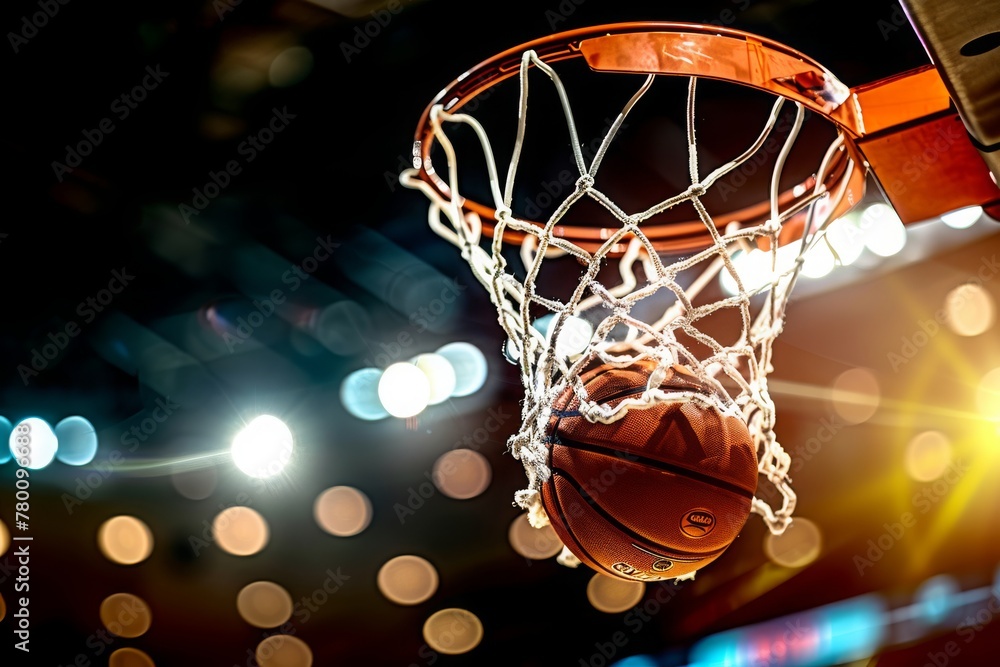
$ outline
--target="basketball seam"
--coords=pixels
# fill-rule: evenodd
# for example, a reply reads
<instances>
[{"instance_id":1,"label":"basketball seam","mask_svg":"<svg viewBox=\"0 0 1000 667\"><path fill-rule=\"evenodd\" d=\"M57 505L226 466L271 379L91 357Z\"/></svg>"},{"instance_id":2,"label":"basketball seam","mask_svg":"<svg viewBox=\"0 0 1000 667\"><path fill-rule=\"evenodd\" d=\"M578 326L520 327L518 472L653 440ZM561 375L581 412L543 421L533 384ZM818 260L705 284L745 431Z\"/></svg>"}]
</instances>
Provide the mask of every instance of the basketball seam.
<instances>
[{"instance_id":1,"label":"basketball seam","mask_svg":"<svg viewBox=\"0 0 1000 667\"><path fill-rule=\"evenodd\" d=\"M579 483L573 476L566 471L556 468L553 472L553 476L558 475L564 478L572 487L605 521L633 539L637 541L663 549L665 546L639 534L625 525L617 518L613 516L592 497ZM663 558L672 558L675 554L679 560L688 557L694 557L698 560L717 556L727 549L729 544L719 549L703 552L693 552L671 548L671 553L659 553Z\"/></svg>"},{"instance_id":2,"label":"basketball seam","mask_svg":"<svg viewBox=\"0 0 1000 667\"><path fill-rule=\"evenodd\" d=\"M605 571L611 576L618 577L622 577L622 574L606 566L593 556L582 544L572 528L563 509L562 499L555 485L555 470L552 475L546 485L548 485L558 512L561 524L565 529L566 533L572 540L579 550L578 556L583 555L593 565ZM561 475L566 478L573 479L564 472L560 471Z\"/></svg>"},{"instance_id":3,"label":"basketball seam","mask_svg":"<svg viewBox=\"0 0 1000 667\"><path fill-rule=\"evenodd\" d=\"M726 482L678 464L674 464L632 453L627 451L627 460L669 473L685 476L746 499L752 499L755 494L737 485ZM557 442L553 443L590 452L599 455L605 456L619 460L623 458L614 454L623 452L623 450L569 439L560 438Z\"/></svg>"}]
</instances>

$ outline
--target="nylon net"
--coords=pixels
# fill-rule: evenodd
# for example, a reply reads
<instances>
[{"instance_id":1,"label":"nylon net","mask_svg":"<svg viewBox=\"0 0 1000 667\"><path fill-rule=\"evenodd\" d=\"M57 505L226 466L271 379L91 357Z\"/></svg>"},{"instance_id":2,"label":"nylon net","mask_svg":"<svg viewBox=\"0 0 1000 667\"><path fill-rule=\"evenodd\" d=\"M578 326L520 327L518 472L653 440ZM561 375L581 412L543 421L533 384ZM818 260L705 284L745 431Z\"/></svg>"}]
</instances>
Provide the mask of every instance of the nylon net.
<instances>
[{"instance_id":1,"label":"nylon net","mask_svg":"<svg viewBox=\"0 0 1000 667\"><path fill-rule=\"evenodd\" d=\"M528 483L514 498L536 528L548 523L540 499L540 487L550 476L545 438L553 402L569 386L580 399L580 410L591 422L614 422L629 410L644 409L661 401L709 400L723 413L744 418L757 447L759 475L778 493L758 493L751 505L773 534L781 534L790 523L797 499L789 477L790 458L775 436L775 409L766 380L772 369L772 347L783 326L787 305L808 251L824 240L829 215L845 192L829 192L823 182L836 154L843 149L842 136L834 140L820 160L811 192L783 210L779 193L782 169L807 115L800 103L776 96L763 129L744 150L705 175L700 172L696 133L698 78L688 78L685 108L689 186L642 210L627 212L596 185L603 160L628 115L655 83L656 76L648 75L617 115L589 162L583 155L567 90L555 70L529 49L520 62L517 128L505 180L501 182L493 149L484 126L468 113L448 113L442 104L432 107L429 116L435 141L446 157L449 196L445 197L418 176L420 145L414 145L414 168L403 172L400 183L423 191L430 200L428 219L433 231L459 248L478 282L487 290L507 338L506 355L518 366L524 390L521 425L508 441L510 453L523 464ZM512 204L528 123L529 69L538 68L555 87L568 129L576 178L571 190L542 224L514 215ZM770 215L759 224L731 223L720 227L702 200L713 184L743 165L772 137L784 104L794 105L795 113L775 159L768 195ZM657 362L645 391L611 406L590 401L579 375L596 364L624 367L642 358ZM683 204L693 207L706 232L704 248L676 257L662 257L642 229L645 221ZM481 151L496 217L491 232L476 213L465 208L457 148L450 137L459 125L471 128ZM588 200L599 205L615 223L595 250L559 235L560 224L573 209ZM546 295L540 277L547 263L568 260L580 268L579 279L567 295ZM716 391L710 396L660 389L664 370L672 364L685 365ZM785 224L794 217L807 220L797 241L778 243ZM520 239L518 271L514 270L503 239L509 235ZM705 297L720 277L731 285L732 293ZM719 333L706 322L727 313L732 324ZM613 281L603 276L617 262ZM756 278L750 279L748 267L757 267Z\"/></svg>"}]
</instances>

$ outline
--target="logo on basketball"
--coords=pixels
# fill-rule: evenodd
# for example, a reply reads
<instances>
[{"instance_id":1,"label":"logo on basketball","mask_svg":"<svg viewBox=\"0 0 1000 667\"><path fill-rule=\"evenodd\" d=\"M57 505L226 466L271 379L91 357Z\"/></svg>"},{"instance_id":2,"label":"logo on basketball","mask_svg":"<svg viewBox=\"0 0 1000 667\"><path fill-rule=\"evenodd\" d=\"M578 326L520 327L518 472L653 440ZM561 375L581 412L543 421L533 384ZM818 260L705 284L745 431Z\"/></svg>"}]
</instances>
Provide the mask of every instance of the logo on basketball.
<instances>
[{"instance_id":1,"label":"logo on basketball","mask_svg":"<svg viewBox=\"0 0 1000 667\"><path fill-rule=\"evenodd\" d=\"M669 570L674 566L673 561L663 558L665 559L660 559L654 562L651 567L654 572L664 572Z\"/></svg>"},{"instance_id":2,"label":"logo on basketball","mask_svg":"<svg viewBox=\"0 0 1000 667\"><path fill-rule=\"evenodd\" d=\"M714 528L716 524L716 520L713 514L707 510L701 509L689 511L681 521L681 529L684 534L693 538L699 538L708 535Z\"/></svg>"}]
</instances>

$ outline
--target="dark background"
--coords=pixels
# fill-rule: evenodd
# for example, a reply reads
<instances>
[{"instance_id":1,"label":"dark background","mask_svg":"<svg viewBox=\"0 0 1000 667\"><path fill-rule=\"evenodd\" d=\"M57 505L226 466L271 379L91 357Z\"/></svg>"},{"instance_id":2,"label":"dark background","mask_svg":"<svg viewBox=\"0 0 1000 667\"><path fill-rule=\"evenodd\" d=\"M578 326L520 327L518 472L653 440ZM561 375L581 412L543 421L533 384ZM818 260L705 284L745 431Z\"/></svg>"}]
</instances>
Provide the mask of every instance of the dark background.
<instances>
[{"instance_id":1,"label":"dark background","mask_svg":"<svg viewBox=\"0 0 1000 667\"><path fill-rule=\"evenodd\" d=\"M474 284L432 328L418 333L406 315L438 279L472 280L455 250L427 230L424 197L394 182L408 156L417 119L434 94L464 70L499 51L551 32L559 2L405 2L369 44L346 58L344 49L377 5L342 13L308 2L107 2L96 5L71 0L24 44L5 46L5 213L0 231L3 308L0 413L9 418L87 416L100 432L99 462L164 395L182 407L71 515L61 501L85 471L56 463L33 478L32 655L13 664L62 665L87 650L101 599L117 591L135 592L154 608L151 631L116 645L141 647L161 666L242 664L263 634L238 618L234 595L249 580L274 579L297 599L321 585L327 568L341 568L351 581L296 634L312 647L316 665L429 665L420 631L424 618L441 607L465 607L480 616L487 631L481 645L466 656L433 656L438 665L576 665L620 629L630 635L617 657L649 652L679 666L692 642L711 633L876 591L898 608L933 574L951 574L964 589L989 584L997 561L996 432L981 423L970 402L977 376L998 364L995 333L964 340L943 332L916 361L894 373L885 360L955 285L969 279L998 246L991 228L926 235L896 264L872 262L823 288L803 288L777 348L774 378L823 391L841 371L860 365L877 370L885 400L876 420L840 431L796 478L801 513L821 525L826 542L819 561L794 571L769 563L761 547L766 530L755 516L732 548L633 634L621 615L597 612L585 599L589 571L520 558L507 544L506 527L518 513L510 500L524 482L521 465L504 451L522 393L515 368L502 362L500 332L486 295ZM818 60L851 87L922 65L928 60L913 32L897 26L899 6L888 2L650 2L565 1L558 30L631 20L719 22L781 41ZM491 371L486 388L422 414L415 429L396 419L362 423L343 410L337 393L344 376L376 359L403 332L412 333L414 354L460 339L484 349ZM247 344L230 353L204 319L211 307L236 317L246 305L244 286L274 283L264 256L289 266L327 236L340 247L295 297L303 314L341 299L362 325L334 351L319 345L308 329L275 317ZM200 502L183 499L170 483L171 461L225 450L238 424L263 411L282 416L295 430L301 461L283 482L256 487L221 457L214 495ZM945 429L976 472L872 570L859 577L852 559L906 509L919 486L902 473L902 453L916 429ZM392 509L424 480L436 457L483 424L491 409L514 416L480 448L493 466L493 481L484 495L462 502L437 495L402 525ZM240 560L213 549L194 556L189 538L242 493L249 493L273 530L270 545L260 555ZM383 599L373 584L379 565L401 552L423 555L438 567L442 586L430 601L410 609ZM309 516L313 497L334 483L357 486L373 500L374 523L359 536L337 540L319 530ZM189 225L177 209L230 160L241 159L240 143L268 123L278 108L295 118ZM157 540L151 559L134 567L115 566L99 555L95 535L100 522L119 512L143 517ZM803 443L832 411L825 401L787 389L776 393L782 439ZM951 639L962 618L949 619L859 665L919 665ZM84 329L45 370L25 383L17 368L71 319ZM124 267L135 281L91 322L83 322L76 307ZM106 117L116 126L80 165L59 179L51 166ZM290 46L306 46L313 63L294 84L269 84L268 67ZM148 65L170 74L124 119L112 100L140 82ZM989 627L948 664L988 665L1000 642ZM13 463L0 468L0 517L12 526ZM4 32L19 30L37 3L5 4ZM12 642L12 579L0 583L9 614L0 624L3 652Z\"/></svg>"}]
</instances>

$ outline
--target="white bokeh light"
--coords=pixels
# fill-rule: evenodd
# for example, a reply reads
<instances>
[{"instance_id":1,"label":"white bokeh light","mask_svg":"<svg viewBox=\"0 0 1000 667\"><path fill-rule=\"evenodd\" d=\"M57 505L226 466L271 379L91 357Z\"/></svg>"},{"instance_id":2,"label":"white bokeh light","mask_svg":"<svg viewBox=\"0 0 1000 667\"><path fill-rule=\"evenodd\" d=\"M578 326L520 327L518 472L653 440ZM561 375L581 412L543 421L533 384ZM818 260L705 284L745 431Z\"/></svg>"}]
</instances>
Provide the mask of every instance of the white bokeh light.
<instances>
[{"instance_id":1,"label":"white bokeh light","mask_svg":"<svg viewBox=\"0 0 1000 667\"><path fill-rule=\"evenodd\" d=\"M378 387L382 372L379 368L367 367L355 371L346 376L341 385L340 392L340 399L345 409L353 416L363 420L370 421L378 420L390 416L381 403L378 392Z\"/></svg>"},{"instance_id":2,"label":"white bokeh light","mask_svg":"<svg viewBox=\"0 0 1000 667\"><path fill-rule=\"evenodd\" d=\"M826 241L820 239L811 246L805 253L802 269L802 273L805 277L816 279L824 277L830 274L836 266L836 261L833 253L830 247Z\"/></svg>"},{"instance_id":3,"label":"white bokeh light","mask_svg":"<svg viewBox=\"0 0 1000 667\"><path fill-rule=\"evenodd\" d=\"M430 386L429 404L433 405L441 403L451 397L456 386L457 381L455 371L448 359L440 354L430 353L418 355L411 361L427 376Z\"/></svg>"},{"instance_id":4,"label":"white bokeh light","mask_svg":"<svg viewBox=\"0 0 1000 667\"><path fill-rule=\"evenodd\" d=\"M758 249L754 249L747 253L741 251L733 254L732 262L739 276L745 290L750 294L756 293L766 288L773 282L775 277L783 275L792 268L801 246L800 242L792 242L779 247L776 253ZM734 295L738 293L737 283L728 270L723 268L720 275L720 283L727 293Z\"/></svg>"},{"instance_id":5,"label":"white bokeh light","mask_svg":"<svg viewBox=\"0 0 1000 667\"><path fill-rule=\"evenodd\" d=\"M555 348L556 355L561 358L570 357L584 352L587 348L593 334L593 327L590 322L582 318L572 315L567 317L563 323ZM533 327L539 331L550 341L557 318L553 313L539 318L533 323Z\"/></svg>"},{"instance_id":6,"label":"white bokeh light","mask_svg":"<svg viewBox=\"0 0 1000 667\"><path fill-rule=\"evenodd\" d=\"M431 384L426 374L413 363L401 362L389 366L383 373L378 386L378 395L383 406L390 415L399 418L407 418L417 415L429 405L431 394Z\"/></svg>"},{"instance_id":7,"label":"white bokeh light","mask_svg":"<svg viewBox=\"0 0 1000 667\"><path fill-rule=\"evenodd\" d=\"M453 368L456 378L456 383L452 395L458 397L468 396L482 388L486 381L488 374L488 366L486 358L482 351L476 346L466 342L459 341L444 345L435 352L447 359Z\"/></svg>"},{"instance_id":8,"label":"white bokeh light","mask_svg":"<svg viewBox=\"0 0 1000 667\"><path fill-rule=\"evenodd\" d=\"M31 417L20 421L14 428L9 438L9 447L15 461L23 467L34 469L40 469L49 465L55 457L58 447L58 440L51 426L45 421L36 417Z\"/></svg>"},{"instance_id":9,"label":"white bokeh light","mask_svg":"<svg viewBox=\"0 0 1000 667\"><path fill-rule=\"evenodd\" d=\"M859 226L859 219L856 213L852 212L830 223L826 233L826 238L836 255L837 260L841 266L848 266L854 263L861 255L865 248L864 235Z\"/></svg>"},{"instance_id":10,"label":"white bokeh light","mask_svg":"<svg viewBox=\"0 0 1000 667\"><path fill-rule=\"evenodd\" d=\"M271 477L280 473L290 461L293 448L293 440L291 432L285 423L279 419L270 415L260 415L254 419L234 437L231 449L233 459L238 468L250 477L262 479Z\"/></svg>"},{"instance_id":11,"label":"white bokeh light","mask_svg":"<svg viewBox=\"0 0 1000 667\"><path fill-rule=\"evenodd\" d=\"M860 225L864 232L865 244L870 251L882 257L889 257L898 253L905 247L907 234L904 226L896 212L889 205L882 203L875 203L866 208L862 215Z\"/></svg>"},{"instance_id":12,"label":"white bokeh light","mask_svg":"<svg viewBox=\"0 0 1000 667\"><path fill-rule=\"evenodd\" d=\"M976 223L982 215L983 211L982 207L978 206L964 207L940 216L945 225L954 229L967 229Z\"/></svg>"}]
</instances>

